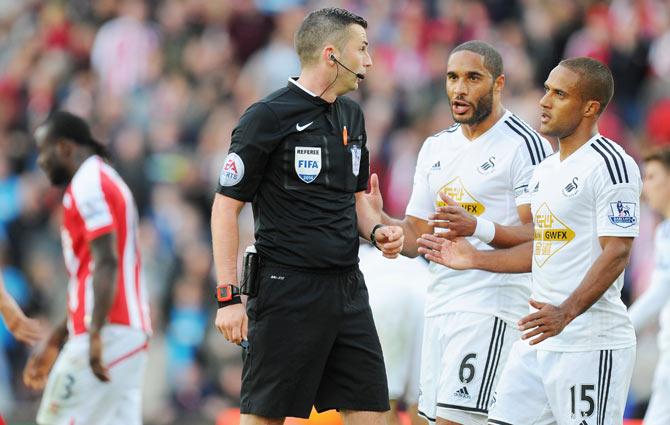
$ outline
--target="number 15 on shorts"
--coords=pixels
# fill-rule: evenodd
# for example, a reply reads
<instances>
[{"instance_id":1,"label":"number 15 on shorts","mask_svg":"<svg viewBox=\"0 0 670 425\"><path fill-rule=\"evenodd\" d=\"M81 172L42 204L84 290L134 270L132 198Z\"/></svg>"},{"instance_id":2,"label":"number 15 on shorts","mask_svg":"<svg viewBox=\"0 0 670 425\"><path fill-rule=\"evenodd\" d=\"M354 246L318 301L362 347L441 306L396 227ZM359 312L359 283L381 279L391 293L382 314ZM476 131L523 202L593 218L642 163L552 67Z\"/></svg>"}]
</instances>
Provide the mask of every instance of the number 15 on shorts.
<instances>
[{"instance_id":1,"label":"number 15 on shorts","mask_svg":"<svg viewBox=\"0 0 670 425\"><path fill-rule=\"evenodd\" d=\"M573 419L579 417L589 417L595 412L595 403L594 399L595 393L595 385L589 384L583 384L581 385L573 385L570 389L570 401L571 399L570 411Z\"/></svg>"}]
</instances>

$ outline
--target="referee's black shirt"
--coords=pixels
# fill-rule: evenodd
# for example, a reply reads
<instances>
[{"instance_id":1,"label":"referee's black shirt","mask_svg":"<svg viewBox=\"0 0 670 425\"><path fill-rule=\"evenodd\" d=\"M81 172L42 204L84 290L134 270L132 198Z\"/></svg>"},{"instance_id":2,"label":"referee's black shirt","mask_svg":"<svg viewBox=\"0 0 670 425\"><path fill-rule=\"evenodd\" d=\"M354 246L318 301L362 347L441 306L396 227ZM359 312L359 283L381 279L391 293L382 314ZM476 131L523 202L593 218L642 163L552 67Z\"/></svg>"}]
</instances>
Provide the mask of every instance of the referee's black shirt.
<instances>
[{"instance_id":1,"label":"referee's black shirt","mask_svg":"<svg viewBox=\"0 0 670 425\"><path fill-rule=\"evenodd\" d=\"M288 85L249 107L244 113L232 134L231 146L219 179L218 193L241 201L252 202L255 225L256 247L261 256L285 265L320 269L352 266L357 263L358 235L354 193L366 189L369 175L369 154L367 149L364 119L360 106L348 97L338 97L332 105L290 80Z\"/></svg>"}]
</instances>

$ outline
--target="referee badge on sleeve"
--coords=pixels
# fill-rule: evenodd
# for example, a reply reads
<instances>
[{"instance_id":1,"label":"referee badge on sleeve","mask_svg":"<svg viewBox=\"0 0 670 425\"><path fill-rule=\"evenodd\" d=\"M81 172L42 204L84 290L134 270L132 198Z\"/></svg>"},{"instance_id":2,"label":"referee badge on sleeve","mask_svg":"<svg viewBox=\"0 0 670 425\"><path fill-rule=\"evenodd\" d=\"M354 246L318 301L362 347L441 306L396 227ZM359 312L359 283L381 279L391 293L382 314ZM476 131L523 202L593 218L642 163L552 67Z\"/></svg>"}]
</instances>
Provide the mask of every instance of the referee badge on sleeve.
<instances>
[{"instance_id":1,"label":"referee badge on sleeve","mask_svg":"<svg viewBox=\"0 0 670 425\"><path fill-rule=\"evenodd\" d=\"M295 170L299 178L306 183L311 183L316 179L320 172L322 163L321 148L319 147L305 147L295 146Z\"/></svg>"},{"instance_id":2,"label":"referee badge on sleeve","mask_svg":"<svg viewBox=\"0 0 670 425\"><path fill-rule=\"evenodd\" d=\"M219 181L220 185L226 187L233 186L240 182L244 175L245 168L244 163L239 155L233 152L234 153L229 153L225 160L224 165L221 170Z\"/></svg>"},{"instance_id":3,"label":"referee badge on sleeve","mask_svg":"<svg viewBox=\"0 0 670 425\"><path fill-rule=\"evenodd\" d=\"M361 153L361 149L359 146L353 145L351 146L352 164L352 172L354 176L358 176L359 174L360 169Z\"/></svg>"}]
</instances>

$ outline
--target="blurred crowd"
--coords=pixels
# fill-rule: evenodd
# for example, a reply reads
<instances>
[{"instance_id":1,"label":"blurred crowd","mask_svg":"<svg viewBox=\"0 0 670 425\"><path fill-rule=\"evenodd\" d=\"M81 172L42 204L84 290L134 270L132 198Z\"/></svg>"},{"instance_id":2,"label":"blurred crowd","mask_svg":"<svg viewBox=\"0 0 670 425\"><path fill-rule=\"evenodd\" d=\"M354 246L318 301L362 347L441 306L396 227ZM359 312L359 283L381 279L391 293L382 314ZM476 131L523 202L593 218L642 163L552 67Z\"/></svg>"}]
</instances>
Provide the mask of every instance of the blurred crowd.
<instances>
[{"instance_id":1,"label":"blurred crowd","mask_svg":"<svg viewBox=\"0 0 670 425\"><path fill-rule=\"evenodd\" d=\"M38 170L32 131L53 109L66 109L90 120L96 137L110 148L114 165L134 192L140 210L142 255L151 293L155 334L152 342L145 397L146 424L212 422L219 412L238 403L241 368L240 349L225 342L212 326L214 309L209 215L214 189L233 127L244 110L254 101L285 85L288 77L299 74L299 62L293 48L293 34L308 11L327 6L341 6L367 18L373 67L354 96L364 107L373 171L379 174L387 212L402 216L411 191L416 154L425 138L452 123L444 88L447 55L454 46L471 38L489 41L501 52L505 65L504 105L537 128L538 104L546 76L562 57L589 55L608 63L615 77L615 97L601 121L601 133L619 142L634 156L670 141L670 0L555 1L541 0L119 0L0 0L0 263L7 287L31 316L42 318L46 327L64 316L66 278L59 245L60 191L49 187L46 177ZM0 412L10 419L31 421L39 398L20 383L20 372L29 350L13 341L0 321ZM651 269L651 237L657 218L643 210L642 230L628 274L625 297L628 301L644 289ZM640 415L649 384L633 382L629 415ZM253 227L250 211L244 210L242 241L252 241ZM642 357L651 370L654 358Z\"/></svg>"}]
</instances>

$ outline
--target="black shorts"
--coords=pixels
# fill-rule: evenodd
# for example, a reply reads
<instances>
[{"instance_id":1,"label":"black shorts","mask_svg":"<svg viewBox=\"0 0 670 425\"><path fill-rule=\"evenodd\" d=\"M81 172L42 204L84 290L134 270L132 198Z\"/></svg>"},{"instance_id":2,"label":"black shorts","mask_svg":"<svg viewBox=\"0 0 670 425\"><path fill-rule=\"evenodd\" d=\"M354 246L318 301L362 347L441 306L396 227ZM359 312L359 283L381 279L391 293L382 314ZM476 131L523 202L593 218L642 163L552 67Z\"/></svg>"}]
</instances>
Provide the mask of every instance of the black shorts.
<instances>
[{"instance_id":1,"label":"black shorts","mask_svg":"<svg viewBox=\"0 0 670 425\"><path fill-rule=\"evenodd\" d=\"M241 396L241 413L271 418L290 417L308 418L313 404L318 412L333 409L343 409L359 411L389 411L387 381L381 347L375 326L363 277L357 266L344 270L329 272L297 269L266 262L260 267L258 295L247 302L249 322L249 347L244 362Z\"/></svg>"}]
</instances>

